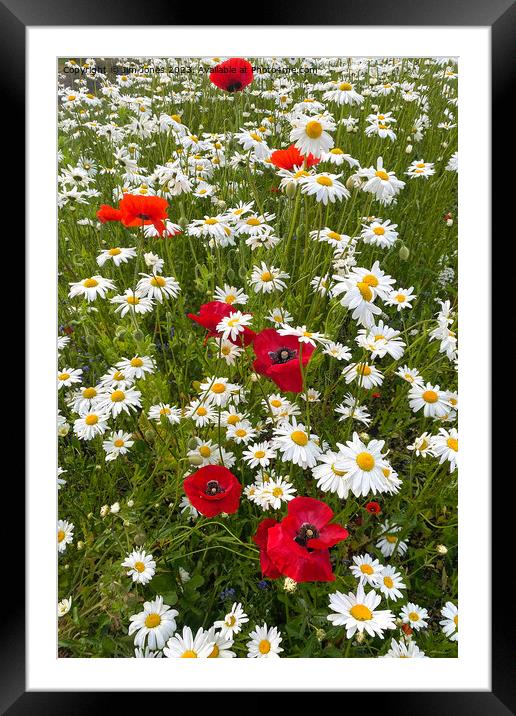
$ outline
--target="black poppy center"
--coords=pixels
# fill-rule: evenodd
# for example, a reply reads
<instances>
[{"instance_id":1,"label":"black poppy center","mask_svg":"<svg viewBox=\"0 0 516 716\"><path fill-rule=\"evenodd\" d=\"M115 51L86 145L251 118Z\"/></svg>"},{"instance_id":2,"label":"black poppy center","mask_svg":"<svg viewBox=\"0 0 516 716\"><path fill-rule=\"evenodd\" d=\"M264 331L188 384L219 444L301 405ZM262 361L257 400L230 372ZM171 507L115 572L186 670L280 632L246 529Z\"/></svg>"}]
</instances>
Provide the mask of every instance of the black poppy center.
<instances>
[{"instance_id":1,"label":"black poppy center","mask_svg":"<svg viewBox=\"0 0 516 716\"><path fill-rule=\"evenodd\" d=\"M291 360L297 356L297 349L290 349L286 347L282 347L275 351L268 352L269 357L273 364L282 364L287 362Z\"/></svg>"},{"instance_id":2,"label":"black poppy center","mask_svg":"<svg viewBox=\"0 0 516 716\"><path fill-rule=\"evenodd\" d=\"M220 485L218 481L214 480L210 480L207 484L205 490L205 494L212 496L226 492L224 488Z\"/></svg>"},{"instance_id":3,"label":"black poppy center","mask_svg":"<svg viewBox=\"0 0 516 716\"><path fill-rule=\"evenodd\" d=\"M237 81L233 83L229 85L228 84L227 91L230 92L234 92L240 90L242 87L242 83L238 81Z\"/></svg>"},{"instance_id":4,"label":"black poppy center","mask_svg":"<svg viewBox=\"0 0 516 716\"><path fill-rule=\"evenodd\" d=\"M142 220L149 220L150 218L151 217L147 214L141 213L136 216Z\"/></svg>"},{"instance_id":5,"label":"black poppy center","mask_svg":"<svg viewBox=\"0 0 516 716\"><path fill-rule=\"evenodd\" d=\"M296 536L294 539L299 545L306 548L309 540L319 538L319 532L317 528L312 524L308 523L303 523L297 532Z\"/></svg>"}]
</instances>

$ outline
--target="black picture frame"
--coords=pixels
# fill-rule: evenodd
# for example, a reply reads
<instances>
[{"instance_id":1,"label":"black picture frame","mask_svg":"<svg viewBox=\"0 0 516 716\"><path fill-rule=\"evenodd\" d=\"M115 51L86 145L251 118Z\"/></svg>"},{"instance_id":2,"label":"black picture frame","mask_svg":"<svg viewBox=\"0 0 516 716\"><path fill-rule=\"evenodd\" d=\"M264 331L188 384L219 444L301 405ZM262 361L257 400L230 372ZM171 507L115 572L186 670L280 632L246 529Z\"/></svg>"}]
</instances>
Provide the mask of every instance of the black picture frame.
<instances>
[{"instance_id":1,"label":"black picture frame","mask_svg":"<svg viewBox=\"0 0 516 716\"><path fill-rule=\"evenodd\" d=\"M492 136L492 217L507 215L501 189L507 158L507 135L501 130L508 111L508 100L514 93L514 39L516 35L516 9L513 0L390 0L349 0L339 3L334 0L318 0L316 7L311 3L275 3L267 7L261 24L252 17L252 24L312 26L346 26L482 26L491 28ZM25 47L27 26L161 25L170 26L191 26L192 9L187 3L182 7L166 2L139 3L132 0L89 0L83 3L60 0L0 0L0 83L4 107L8 106L16 120L9 125L9 143L19 148L25 146ZM448 714L474 716L504 716L516 712L516 691L514 687L514 644L502 610L492 612L492 691L403 692L403 699L395 692L381 693L381 712L425 716L429 714ZM18 596L4 614L0 652L1 674L0 711L11 715L48 713L53 716L88 713L104 713L113 706L120 708L120 693L25 691L25 608ZM246 20L242 6L234 13L221 13L219 4L208 4L201 10L204 25L235 24L245 26ZM499 549L512 542L503 540L508 520L497 520L494 506L492 518L493 571L496 575ZM17 575L5 584L4 591L15 585L16 594L20 596L24 582L24 564L12 565ZM492 603L507 604L505 579L493 582ZM8 197L10 205L19 203L15 216L21 217L29 210L21 192ZM24 156L17 149L18 163L13 165L13 171L21 173L14 186L24 186ZM131 693L131 703L140 710L144 694ZM358 694L347 691L343 706L347 709ZM18 506L23 500L23 485L16 485L16 499ZM18 525L18 553L23 553ZM484 579L488 568L484 564L481 569ZM238 23L220 22L233 19L235 14Z\"/></svg>"}]
</instances>

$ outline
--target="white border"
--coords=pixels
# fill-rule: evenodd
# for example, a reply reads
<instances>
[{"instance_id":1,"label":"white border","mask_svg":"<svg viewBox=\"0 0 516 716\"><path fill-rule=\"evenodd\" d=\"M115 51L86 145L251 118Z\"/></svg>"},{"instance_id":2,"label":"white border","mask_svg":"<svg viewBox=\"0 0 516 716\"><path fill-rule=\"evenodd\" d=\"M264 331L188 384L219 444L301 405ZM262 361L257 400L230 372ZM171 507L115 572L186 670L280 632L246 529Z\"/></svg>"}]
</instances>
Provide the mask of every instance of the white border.
<instances>
[{"instance_id":1,"label":"white border","mask_svg":"<svg viewBox=\"0 0 516 716\"><path fill-rule=\"evenodd\" d=\"M27 585L27 690L255 690L259 689L424 690L490 690L490 537L489 398L490 174L490 59L490 28L298 27L207 27L51 28L27 27L28 136L28 384ZM55 101L56 56L215 56L220 54L241 56L352 55L459 56L460 221L459 226L461 450L459 526L460 551L459 568L461 626L459 658L423 660L341 659L219 660L56 659L55 540L55 332L56 328L55 205L56 124Z\"/></svg>"}]
</instances>

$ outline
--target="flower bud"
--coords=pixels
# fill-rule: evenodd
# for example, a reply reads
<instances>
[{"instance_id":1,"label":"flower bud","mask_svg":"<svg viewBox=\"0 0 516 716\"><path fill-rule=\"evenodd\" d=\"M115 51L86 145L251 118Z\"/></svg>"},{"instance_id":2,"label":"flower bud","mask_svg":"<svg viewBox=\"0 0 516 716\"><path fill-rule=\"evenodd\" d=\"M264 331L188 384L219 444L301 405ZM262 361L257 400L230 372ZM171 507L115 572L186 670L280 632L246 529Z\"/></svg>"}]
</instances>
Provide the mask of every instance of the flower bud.
<instances>
[{"instance_id":1,"label":"flower bud","mask_svg":"<svg viewBox=\"0 0 516 716\"><path fill-rule=\"evenodd\" d=\"M436 546L436 550L438 554L444 555L447 554L448 550L448 549L445 545L441 544L440 544Z\"/></svg>"},{"instance_id":2,"label":"flower bud","mask_svg":"<svg viewBox=\"0 0 516 716\"><path fill-rule=\"evenodd\" d=\"M404 245L400 247L399 254L399 258L404 261L408 260L410 253L409 249Z\"/></svg>"},{"instance_id":3,"label":"flower bud","mask_svg":"<svg viewBox=\"0 0 516 716\"><path fill-rule=\"evenodd\" d=\"M202 464L203 460L201 456L195 454L193 455L188 456L188 461L191 465L196 466L198 466Z\"/></svg>"},{"instance_id":4,"label":"flower bud","mask_svg":"<svg viewBox=\"0 0 516 716\"><path fill-rule=\"evenodd\" d=\"M413 151L413 146L410 144L409 143L406 147L405 151L408 155L409 154Z\"/></svg>"},{"instance_id":5,"label":"flower bud","mask_svg":"<svg viewBox=\"0 0 516 716\"><path fill-rule=\"evenodd\" d=\"M293 199L295 195L297 190L297 186L296 182L290 182L286 185L285 192L286 194L289 199Z\"/></svg>"}]
</instances>

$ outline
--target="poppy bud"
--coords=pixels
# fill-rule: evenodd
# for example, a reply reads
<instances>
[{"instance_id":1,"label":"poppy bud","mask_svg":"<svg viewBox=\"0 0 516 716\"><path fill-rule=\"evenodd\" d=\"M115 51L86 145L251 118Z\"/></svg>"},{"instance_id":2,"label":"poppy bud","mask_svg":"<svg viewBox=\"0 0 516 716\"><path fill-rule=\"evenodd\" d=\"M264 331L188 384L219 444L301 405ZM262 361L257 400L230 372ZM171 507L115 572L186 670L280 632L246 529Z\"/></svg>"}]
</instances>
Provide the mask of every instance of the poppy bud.
<instances>
[{"instance_id":1,"label":"poppy bud","mask_svg":"<svg viewBox=\"0 0 516 716\"><path fill-rule=\"evenodd\" d=\"M183 231L185 230L188 224L188 222L187 218L183 215L181 215L178 222L179 226L181 227Z\"/></svg>"},{"instance_id":2,"label":"poppy bud","mask_svg":"<svg viewBox=\"0 0 516 716\"><path fill-rule=\"evenodd\" d=\"M141 531L137 533L136 533L134 537L134 540L135 544L139 546L145 544L146 539L146 535L145 532Z\"/></svg>"},{"instance_id":3,"label":"poppy bud","mask_svg":"<svg viewBox=\"0 0 516 716\"><path fill-rule=\"evenodd\" d=\"M233 269L230 267L229 267L226 272L226 276L228 280L232 281L235 277L235 273Z\"/></svg>"},{"instance_id":4,"label":"poppy bud","mask_svg":"<svg viewBox=\"0 0 516 716\"><path fill-rule=\"evenodd\" d=\"M297 186L295 182L289 182L286 187L285 192L286 194L289 199L293 199L295 195L297 190Z\"/></svg>"},{"instance_id":5,"label":"poppy bud","mask_svg":"<svg viewBox=\"0 0 516 716\"><path fill-rule=\"evenodd\" d=\"M198 466L202 464L203 460L201 456L199 455L192 455L188 457L188 459L189 463L194 466Z\"/></svg>"},{"instance_id":6,"label":"poppy bud","mask_svg":"<svg viewBox=\"0 0 516 716\"><path fill-rule=\"evenodd\" d=\"M243 266L239 268L238 273L239 278L244 279L242 280L246 279L247 273L247 269Z\"/></svg>"},{"instance_id":7,"label":"poppy bud","mask_svg":"<svg viewBox=\"0 0 516 716\"><path fill-rule=\"evenodd\" d=\"M400 248L399 253L399 258L404 261L406 261L409 257L410 256L410 252L408 248L404 245Z\"/></svg>"},{"instance_id":8,"label":"poppy bud","mask_svg":"<svg viewBox=\"0 0 516 716\"><path fill-rule=\"evenodd\" d=\"M154 438L155 435L153 430L151 429L148 430L144 432L146 433L144 434L145 438L148 442L153 442Z\"/></svg>"},{"instance_id":9,"label":"poppy bud","mask_svg":"<svg viewBox=\"0 0 516 716\"><path fill-rule=\"evenodd\" d=\"M192 380L192 387L195 389L193 390L199 391L201 386L201 384L198 380L194 380L193 382Z\"/></svg>"},{"instance_id":10,"label":"poppy bud","mask_svg":"<svg viewBox=\"0 0 516 716\"><path fill-rule=\"evenodd\" d=\"M410 144L409 143L406 147L405 151L408 155L409 154L412 152L413 148L414 147Z\"/></svg>"},{"instance_id":11,"label":"poppy bud","mask_svg":"<svg viewBox=\"0 0 516 716\"><path fill-rule=\"evenodd\" d=\"M136 342L140 342L144 340L144 335L142 331L138 329L133 333L133 337Z\"/></svg>"},{"instance_id":12,"label":"poppy bud","mask_svg":"<svg viewBox=\"0 0 516 716\"><path fill-rule=\"evenodd\" d=\"M196 438L193 437L188 440L187 446L189 450L194 450L197 446L197 442Z\"/></svg>"}]
</instances>

